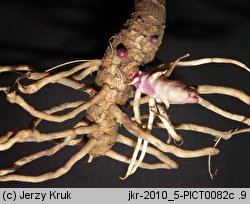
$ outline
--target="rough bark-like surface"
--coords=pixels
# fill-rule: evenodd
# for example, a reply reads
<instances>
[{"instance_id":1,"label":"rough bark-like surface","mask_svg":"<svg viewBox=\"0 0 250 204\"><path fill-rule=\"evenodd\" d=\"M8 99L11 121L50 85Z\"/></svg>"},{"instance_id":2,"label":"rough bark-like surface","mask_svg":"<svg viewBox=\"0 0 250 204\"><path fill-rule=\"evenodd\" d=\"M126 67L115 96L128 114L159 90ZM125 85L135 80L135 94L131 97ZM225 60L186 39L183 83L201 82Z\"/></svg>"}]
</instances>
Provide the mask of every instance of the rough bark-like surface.
<instances>
[{"instance_id":1,"label":"rough bark-like surface","mask_svg":"<svg viewBox=\"0 0 250 204\"><path fill-rule=\"evenodd\" d=\"M90 153L91 155L96 156L104 155L113 145L116 142L118 134L117 130L118 128L118 124L109 108L113 104L117 104L121 105L125 104L133 92L131 86L127 85L133 77L133 74L137 72L140 66L152 61L155 56L155 54L161 43L163 36L165 25L165 19L166 15L165 8L165 0L135 0L135 11L132 15L131 19L128 20L121 32L114 36L103 58L103 63L97 74L96 83L100 88L105 84L109 84L110 88L105 97L97 103L90 107L87 112L87 118L100 126L99 130L88 136L96 138L97 144Z\"/></svg>"}]
</instances>

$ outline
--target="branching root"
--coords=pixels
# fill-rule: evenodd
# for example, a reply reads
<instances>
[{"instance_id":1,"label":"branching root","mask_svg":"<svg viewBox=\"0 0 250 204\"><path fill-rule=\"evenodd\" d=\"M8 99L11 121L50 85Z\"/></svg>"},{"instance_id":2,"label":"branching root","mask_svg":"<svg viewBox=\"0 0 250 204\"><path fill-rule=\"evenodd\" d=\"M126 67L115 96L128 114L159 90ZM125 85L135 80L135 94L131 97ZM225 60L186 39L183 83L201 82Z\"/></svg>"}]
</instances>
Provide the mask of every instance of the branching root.
<instances>
[{"instance_id":1,"label":"branching root","mask_svg":"<svg viewBox=\"0 0 250 204\"><path fill-rule=\"evenodd\" d=\"M134 83L139 83L139 80L149 80L145 86L152 89L152 94L147 94L150 96L142 96L143 89L141 90L137 87L135 92L134 99L130 101L128 105L133 107L134 117L130 119L128 115L119 108L114 101L107 97L111 90L115 93L114 98L122 91L116 87L110 86L104 81L100 91L84 84L82 80L89 75L96 71L102 66L103 60L82 60L65 63L52 68L44 72L36 72L27 66L0 66L0 73L5 72L26 72L17 78L13 86L7 87L0 87L0 92L5 94L7 99L10 103L17 104L30 114L35 117L30 126L30 129L26 129L15 132L10 131L0 137L0 151L7 150L17 143L23 143L34 142L38 143L45 142L51 142L53 146L47 149L32 154L19 159L10 167L0 170L0 181L40 182L59 177L68 172L76 162L89 153L89 162L91 162L96 155L90 153L95 147L102 148L102 142L108 147L103 154L113 159L129 164L126 174L120 179L125 179L136 172L137 168L154 169L177 169L179 165L166 154L168 153L183 158L191 158L204 156L208 156L208 169L210 177L213 179L214 175L211 169L211 157L220 153L216 147L221 139L227 140L236 135L250 132L250 118L240 115L228 112L214 105L200 96L203 94L219 94L226 95L237 98L246 104L250 106L250 96L240 90L221 86L200 85L195 88L188 87L180 83L176 83L176 98L182 94L188 96L181 101L168 99L153 93L153 87L155 80L160 79L162 83L166 85L171 80L167 81L161 80L165 77L169 77L174 69L179 66L195 66L210 63L227 63L236 65L250 72L250 70L247 66L240 62L235 60L222 58L207 58L189 61L181 61L190 55L187 55L181 57L169 64L167 69L162 71L157 71L151 74L144 74L139 77L131 78L131 83L125 80L123 85L131 85ZM180 124L173 124L168 115L166 110L170 107L170 102L174 104L197 103L206 108L226 118L243 123L249 127L241 129L236 129L228 131L222 131L201 125L184 123ZM57 83L82 92L88 93L91 97L86 101L67 102L42 111L38 110L27 102L18 92L26 94L33 94L37 92L45 86L52 83ZM19 168L33 161L46 156L52 156L62 149L66 146L81 146L80 150L68 160L64 166L54 171L36 176L20 175L12 174ZM178 142L182 144L183 140L178 130L192 131L201 133L210 134L216 138L216 142L214 146L195 150L185 150L175 143ZM60 123L71 119L86 111L86 119L83 119L70 129L46 134L41 132L36 129L42 120ZM125 136L116 133L114 137L105 128L110 127L108 123L113 120L114 124L119 123L129 132L138 138L134 141ZM134 149L132 156L133 157L129 158L110 149L115 142L123 144ZM151 133L154 128L161 128L167 131L168 139L164 142L157 138ZM68 70L52 74L51 71L62 66L76 62L84 62ZM157 158L161 162L152 164L143 162L147 153ZM140 112L140 107L143 103L148 105L148 113L143 116ZM127 55L126 48L119 48L118 58L122 58ZM25 78L33 82L26 86L21 83ZM86 135L89 139L86 144L81 135ZM118 69L119 77L125 78L121 70ZM62 115L55 114L68 109L68 112ZM109 72L108 68L103 70L103 72ZM106 138L99 138L99 134ZM89 115L91 111L95 114ZM109 114L100 113L103 111ZM113 131L118 131L115 127ZM105 125L100 124L104 121Z\"/></svg>"},{"instance_id":2,"label":"branching root","mask_svg":"<svg viewBox=\"0 0 250 204\"><path fill-rule=\"evenodd\" d=\"M70 119L75 117L75 116L89 108L92 105L102 98L106 95L106 91L108 88L108 86L104 86L102 90L95 96L93 97L88 101L87 102L80 105L70 112L64 115L59 116L55 115L52 115L45 112L38 111L35 109L30 105L20 96L15 93L17 92L14 92L6 93L7 99L10 103L15 103L19 105L23 108L34 117L53 122L62 122Z\"/></svg>"},{"instance_id":3,"label":"branching root","mask_svg":"<svg viewBox=\"0 0 250 204\"><path fill-rule=\"evenodd\" d=\"M67 71L60 72L56 74L45 77L34 83L27 86L22 86L20 83L18 87L21 92L24 93L28 94L32 94L38 91L46 85L50 83L55 83L59 80L66 77L70 76L79 71L86 68L95 67L94 71L95 69L101 65L101 60L93 60L86 62L76 66L71 69ZM90 70L88 73L92 73Z\"/></svg>"},{"instance_id":4,"label":"branching root","mask_svg":"<svg viewBox=\"0 0 250 204\"><path fill-rule=\"evenodd\" d=\"M215 148L211 147L195 150L186 150L176 147L176 146L163 143L162 141L156 138L152 135L146 131L144 131L133 122L120 108L115 105L114 105L112 106L111 107L111 111L112 110L119 123L121 123L128 131L134 135L136 135L141 138L148 141L148 142L156 147L160 150L166 153L170 153L175 155L179 157L186 158L198 157L208 155L215 155L219 153L219 150Z\"/></svg>"},{"instance_id":5,"label":"branching root","mask_svg":"<svg viewBox=\"0 0 250 204\"><path fill-rule=\"evenodd\" d=\"M75 163L81 159L95 146L96 142L96 140L92 138L90 138L88 142L74 155L68 160L64 166L60 168L53 172L46 173L41 175L35 176L19 175L11 174L3 176L0 176L0 180L1 182L8 181L13 181L32 182L39 182L46 181L48 180L57 178L63 175L69 171Z\"/></svg>"}]
</instances>

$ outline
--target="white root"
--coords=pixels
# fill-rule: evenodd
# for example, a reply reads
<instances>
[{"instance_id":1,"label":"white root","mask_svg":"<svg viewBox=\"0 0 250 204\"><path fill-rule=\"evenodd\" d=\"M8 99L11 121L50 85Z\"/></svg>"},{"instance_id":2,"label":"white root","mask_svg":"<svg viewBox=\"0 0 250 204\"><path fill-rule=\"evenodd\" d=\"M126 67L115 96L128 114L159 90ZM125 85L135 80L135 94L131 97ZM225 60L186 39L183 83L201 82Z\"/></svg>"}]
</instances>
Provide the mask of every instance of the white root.
<instances>
[{"instance_id":1,"label":"white root","mask_svg":"<svg viewBox=\"0 0 250 204\"><path fill-rule=\"evenodd\" d=\"M148 96L141 98L141 92L137 89L135 93L134 101L129 104L133 106L136 124L131 121L116 105L111 105L110 110L114 115L119 123L123 124L128 131L138 137L136 144L127 138L120 135L116 141L135 148L131 159L111 150L106 152L106 156L129 164L126 175L120 179L125 179L137 171L138 167L149 169L156 169L160 168L167 169L178 168L178 165L164 154L160 151L171 153L179 157L188 158L208 155L208 171L212 180L214 176L211 169L211 156L220 153L216 148L221 138L226 140L237 134L250 132L250 128L225 132L206 127L193 124L185 124L173 125L168 117L162 103L168 108L169 104L168 100L157 101L157 107L155 99L148 97ZM14 175L12 173L22 166L43 156L51 156L67 145L75 146L80 144L82 140L78 138L76 140L76 135L92 133L98 129L98 125L87 126L89 125L83 121L74 126L74 128L59 132L47 134L43 134L36 130L23 130L16 133L10 131L0 138L0 151L8 149L15 144L19 142L41 142L54 140L64 138L64 142L58 143L51 148L41 151L25 157L17 161L9 168L0 170L0 181L13 181L40 182L58 177L68 172L74 164L87 154L96 144L96 140L91 137L88 143L63 166L54 172L50 172L42 175L32 176ZM50 83L59 83L77 90L83 90L91 95L95 93L94 89L87 87L79 81L83 79L88 75L98 70L102 62L101 60L91 60L79 65L70 70L51 75L47 73L61 66L76 62L76 61L65 63L52 68L43 73L32 73L30 68L25 66L15 67L0 67L0 72L15 71L28 71L26 78L39 81L27 86L22 86L19 82L22 78L20 76L16 82L20 91L27 94L32 94L38 91L43 87ZM0 91L4 92L11 103L16 103L38 119L34 121L33 126L35 127L43 120L55 122L62 122L72 118L88 108L106 95L109 89L109 85L104 85L103 89L95 96L85 103L81 101L63 104L42 112L36 110L31 106L20 96L13 92L9 92L9 87L0 87ZM176 132L176 129L196 131L210 134L216 137L217 141L213 147L194 150L184 150L173 145L167 144L156 138L150 133L153 127L155 116L158 116L162 123L156 123L156 126L166 129L171 137L176 141L182 141L182 137ZM162 71L156 72L149 77L149 81L154 80L161 76L169 77L176 66L195 66L210 63L229 63L234 64L250 72L249 68L241 62L235 60L222 58L207 58L196 60L181 62L182 59L189 56L188 54L179 58L174 62L170 64L169 69ZM222 94L231 96L237 98L250 106L250 96L241 91L236 89L218 86L201 85L195 90L200 94ZM227 118L244 123L250 126L250 118L222 110L199 96L198 104L210 110ZM140 115L140 104L149 102L149 114L146 118L148 119L145 132L140 128L144 125L141 121L144 117ZM163 163L149 164L143 162L146 152L155 156ZM74 107L74 110L62 116L52 115L50 114ZM157 147L157 149L148 146L148 142ZM93 155L89 155L89 162L93 161ZM136 77L131 84L136 82ZM141 151L139 159L136 159Z\"/></svg>"},{"instance_id":2,"label":"white root","mask_svg":"<svg viewBox=\"0 0 250 204\"><path fill-rule=\"evenodd\" d=\"M37 130L35 129L33 130L29 129L18 131L17 133L10 135L13 136L9 139L7 141L5 137L5 141L0 144L0 151L2 151L6 150L10 148L15 144L18 143L31 142L35 142L39 143L47 141L51 141L57 139L64 138L68 136L74 136L84 134L89 134L97 130L98 129L98 125L90 125L92 126L82 127L82 126L58 132L51 133L45 134L46 133L41 133Z\"/></svg>"},{"instance_id":3,"label":"white root","mask_svg":"<svg viewBox=\"0 0 250 204\"><path fill-rule=\"evenodd\" d=\"M156 108L155 99L151 98L150 97L149 104L149 117L147 126L147 130L149 131L153 130L152 129L154 118L154 114L152 110L155 110L156 112ZM147 140L143 140L143 144L140 157L139 158L139 159L131 171L131 172L130 176L131 175L135 172L142 162L146 154L147 150L148 142Z\"/></svg>"},{"instance_id":4,"label":"white root","mask_svg":"<svg viewBox=\"0 0 250 204\"><path fill-rule=\"evenodd\" d=\"M131 159L112 150L109 150L105 155L115 160L126 163L130 164L131 163ZM171 169L171 168L168 164L164 163L149 164L147 163L141 162L139 166L141 168L153 170L154 169Z\"/></svg>"},{"instance_id":5,"label":"white root","mask_svg":"<svg viewBox=\"0 0 250 204\"><path fill-rule=\"evenodd\" d=\"M220 86L204 85L199 85L196 90L198 94L221 94L231 96L237 98L239 100L240 100L248 105L250 105L250 96L243 92L243 91L232 88Z\"/></svg>"},{"instance_id":6,"label":"white root","mask_svg":"<svg viewBox=\"0 0 250 204\"><path fill-rule=\"evenodd\" d=\"M178 134L176 132L173 125L172 124L164 108L161 104L157 104L158 110L159 110L159 114L157 113L155 113L160 119L163 123L169 134L174 140L180 142L178 141L182 141L182 137Z\"/></svg>"},{"instance_id":7,"label":"white root","mask_svg":"<svg viewBox=\"0 0 250 204\"><path fill-rule=\"evenodd\" d=\"M73 60L71 61L67 61L69 62L62 63L51 68L46 70L45 72L50 72L54 70L62 67L67 65L75 63L86 62L91 61L89 60Z\"/></svg>"},{"instance_id":8,"label":"white root","mask_svg":"<svg viewBox=\"0 0 250 204\"><path fill-rule=\"evenodd\" d=\"M6 175L12 173L22 166L23 166L35 160L45 156L51 156L58 152L60 150L68 144L68 143L72 138L69 136L64 139L64 141L52 147L53 148L46 149L22 158L16 161L11 167L4 169L0 170L0 176Z\"/></svg>"},{"instance_id":9,"label":"white root","mask_svg":"<svg viewBox=\"0 0 250 204\"><path fill-rule=\"evenodd\" d=\"M209 155L208 158L208 171L211 179L215 178L214 177L215 174L216 176L217 170L216 168L215 173L212 173L211 166L211 155ZM216 147L220 141L221 139L222 138L218 138L214 146L212 147Z\"/></svg>"},{"instance_id":10,"label":"white root","mask_svg":"<svg viewBox=\"0 0 250 204\"><path fill-rule=\"evenodd\" d=\"M249 68L244 64L236 60L225 58L205 58L201 59L188 61L182 61L177 63L176 66L180 66L184 67L189 66L195 66L211 63L224 63L233 64L238 66L248 71L249 72L250 72L250 68Z\"/></svg>"},{"instance_id":11,"label":"white root","mask_svg":"<svg viewBox=\"0 0 250 204\"><path fill-rule=\"evenodd\" d=\"M240 122L247 124L249 127L250 125L250 118L248 118L245 116L240 115L231 113L223 110L219 108L211 103L200 97L199 98L198 104L199 102L199 104L207 109L208 109L226 118Z\"/></svg>"},{"instance_id":12,"label":"white root","mask_svg":"<svg viewBox=\"0 0 250 204\"><path fill-rule=\"evenodd\" d=\"M106 94L107 89L109 88L108 85L105 85L101 91L96 95L88 101L81 105L76 108L70 112L64 115L59 116L55 115L51 115L45 112L38 111L28 104L22 97L18 95L14 92L8 93L6 93L7 98L10 103L15 103L19 105L23 108L34 117L53 122L61 122L74 118L75 116L89 108L89 107L105 96Z\"/></svg>"},{"instance_id":13,"label":"white root","mask_svg":"<svg viewBox=\"0 0 250 204\"><path fill-rule=\"evenodd\" d=\"M142 98L141 96L140 105L141 105L149 102L149 98L151 97L148 96L143 96ZM134 100L131 100L129 103L129 105L133 107L134 105Z\"/></svg>"},{"instance_id":14,"label":"white root","mask_svg":"<svg viewBox=\"0 0 250 204\"><path fill-rule=\"evenodd\" d=\"M172 63L171 62L170 67L163 71L159 71L154 73L149 77L149 81L153 81L160 77L160 76L164 76L163 75L168 78L172 73L174 69L179 62L180 61L185 58L189 57L189 54L187 54L178 58Z\"/></svg>"},{"instance_id":15,"label":"white root","mask_svg":"<svg viewBox=\"0 0 250 204\"><path fill-rule=\"evenodd\" d=\"M76 108L83 104L85 102L83 101L77 101L73 102L69 102L61 104L57 106L55 106L49 109L44 111L44 113L49 114L57 113L58 112L68 109ZM32 120L32 124L31 126L33 129L37 127L42 120L38 118L33 121Z\"/></svg>"},{"instance_id":16,"label":"white root","mask_svg":"<svg viewBox=\"0 0 250 204\"><path fill-rule=\"evenodd\" d=\"M89 61L76 66L73 68L67 71L60 72L56 74L45 77L34 83L27 86L23 86L19 84L18 88L22 93L31 94L32 94L38 91L46 85L50 83L54 83L58 81L59 79L67 77L81 70L89 67L93 67L100 66L101 64L101 60L91 60Z\"/></svg>"},{"instance_id":17,"label":"white root","mask_svg":"<svg viewBox=\"0 0 250 204\"><path fill-rule=\"evenodd\" d=\"M171 159L166 155L157 149L152 147L148 146L146 152L147 150L147 153L154 156L164 163L167 163L171 168L176 169L178 168L178 164L174 161ZM118 136L117 142L128 146L134 148L135 148L136 144L136 142L120 134ZM143 148L139 149L142 150L142 149Z\"/></svg>"},{"instance_id":18,"label":"white root","mask_svg":"<svg viewBox=\"0 0 250 204\"><path fill-rule=\"evenodd\" d=\"M0 66L0 73L6 72L17 71L32 71L31 67L30 67L26 65L20 65L18 66Z\"/></svg>"},{"instance_id":19,"label":"white root","mask_svg":"<svg viewBox=\"0 0 250 204\"><path fill-rule=\"evenodd\" d=\"M79 74L74 76L72 76L72 78L78 81L82 80L83 79L87 76L98 70L101 64L101 63L94 65L89 67L83 71Z\"/></svg>"},{"instance_id":20,"label":"white root","mask_svg":"<svg viewBox=\"0 0 250 204\"><path fill-rule=\"evenodd\" d=\"M132 158L127 171L125 176L124 177L120 177L120 179L124 180L130 175L131 175L132 170L135 164L137 156L140 150L142 142L142 139L138 137L137 142L137 144L135 148L133 153ZM135 117L137 124L141 124L140 111L140 104L141 92L138 90L136 90L134 100L134 105L133 109Z\"/></svg>"},{"instance_id":21,"label":"white root","mask_svg":"<svg viewBox=\"0 0 250 204\"><path fill-rule=\"evenodd\" d=\"M91 96L93 96L96 92L93 87L88 86L83 83L80 83L72 79L66 78L62 78L58 80L57 83L71 88L76 90L85 92Z\"/></svg>"},{"instance_id":22,"label":"white root","mask_svg":"<svg viewBox=\"0 0 250 204\"><path fill-rule=\"evenodd\" d=\"M12 131L8 131L6 134L1 136L0 139L0 146L3 142L4 144L7 140L8 142L8 139L15 133Z\"/></svg>"},{"instance_id":23,"label":"white root","mask_svg":"<svg viewBox=\"0 0 250 204\"><path fill-rule=\"evenodd\" d=\"M63 175L69 171L73 166L73 165L85 156L96 144L96 140L92 138L90 138L90 140L74 155L68 160L64 166L60 168L53 172L46 173L41 175L35 176L19 175L11 174L3 176L0 176L0 182L13 181L32 182L34 183L39 182L47 181L48 180L57 178Z\"/></svg>"},{"instance_id":24,"label":"white root","mask_svg":"<svg viewBox=\"0 0 250 204\"><path fill-rule=\"evenodd\" d=\"M168 78L172 73L174 69L181 60L190 56L191 55L187 54L178 58L172 63L170 64L170 68L168 69L164 75L164 76Z\"/></svg>"},{"instance_id":25,"label":"white root","mask_svg":"<svg viewBox=\"0 0 250 204\"><path fill-rule=\"evenodd\" d=\"M173 127L178 130L183 130L199 132L206 134L212 135L213 136L217 138L221 138L225 140L227 140L231 138L232 136L244 133L250 132L250 128L238 129L236 129L228 131L223 131L215 130L215 129L204 126L193 124L188 124L182 123L184 124L177 124ZM157 123L157 126L162 127L164 127L163 124L161 124Z\"/></svg>"},{"instance_id":26,"label":"white root","mask_svg":"<svg viewBox=\"0 0 250 204\"><path fill-rule=\"evenodd\" d=\"M136 136L148 141L150 143L155 146L160 150L167 153L168 152L173 154L179 157L186 158L198 157L208 155L215 155L219 153L219 150L215 148L211 147L194 150L186 150L176 147L177 146L167 144L158 139L151 134L146 131L144 131L133 123L129 117L118 107L116 105L112 105L110 108L119 123L123 124L124 127L131 133Z\"/></svg>"}]
</instances>

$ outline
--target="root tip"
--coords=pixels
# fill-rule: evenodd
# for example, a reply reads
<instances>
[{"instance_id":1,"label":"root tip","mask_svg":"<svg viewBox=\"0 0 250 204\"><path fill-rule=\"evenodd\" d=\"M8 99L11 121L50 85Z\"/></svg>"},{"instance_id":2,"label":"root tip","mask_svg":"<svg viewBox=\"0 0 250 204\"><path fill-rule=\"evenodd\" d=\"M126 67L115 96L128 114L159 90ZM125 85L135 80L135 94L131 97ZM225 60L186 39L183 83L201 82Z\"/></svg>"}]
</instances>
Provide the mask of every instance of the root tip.
<instances>
[{"instance_id":1,"label":"root tip","mask_svg":"<svg viewBox=\"0 0 250 204\"><path fill-rule=\"evenodd\" d=\"M171 167L174 169L179 169L179 165L177 164Z\"/></svg>"},{"instance_id":2,"label":"root tip","mask_svg":"<svg viewBox=\"0 0 250 204\"><path fill-rule=\"evenodd\" d=\"M4 182L4 176L0 176L0 182Z\"/></svg>"},{"instance_id":3,"label":"root tip","mask_svg":"<svg viewBox=\"0 0 250 204\"><path fill-rule=\"evenodd\" d=\"M119 176L119 179L124 180L128 177L127 176L121 177L123 176Z\"/></svg>"},{"instance_id":4,"label":"root tip","mask_svg":"<svg viewBox=\"0 0 250 204\"><path fill-rule=\"evenodd\" d=\"M209 155L216 155L220 153L220 150L215 148L211 148L210 152L209 150Z\"/></svg>"}]
</instances>

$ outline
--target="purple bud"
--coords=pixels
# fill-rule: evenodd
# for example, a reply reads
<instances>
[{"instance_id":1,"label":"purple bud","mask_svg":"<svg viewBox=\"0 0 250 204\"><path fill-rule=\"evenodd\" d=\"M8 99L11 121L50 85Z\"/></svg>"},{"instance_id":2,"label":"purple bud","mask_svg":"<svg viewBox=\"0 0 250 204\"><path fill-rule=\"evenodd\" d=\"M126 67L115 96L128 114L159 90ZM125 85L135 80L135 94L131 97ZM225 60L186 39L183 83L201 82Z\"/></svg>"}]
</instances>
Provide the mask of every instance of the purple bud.
<instances>
[{"instance_id":1,"label":"purple bud","mask_svg":"<svg viewBox=\"0 0 250 204\"><path fill-rule=\"evenodd\" d=\"M122 47L123 48L117 48L117 56L120 58L127 58L128 57L128 53L127 49Z\"/></svg>"},{"instance_id":2,"label":"purple bud","mask_svg":"<svg viewBox=\"0 0 250 204\"><path fill-rule=\"evenodd\" d=\"M156 35L152 35L150 38L150 43L155 44L158 42L158 36Z\"/></svg>"},{"instance_id":3,"label":"purple bud","mask_svg":"<svg viewBox=\"0 0 250 204\"><path fill-rule=\"evenodd\" d=\"M133 74L129 74L128 78L131 80L135 77L134 76Z\"/></svg>"},{"instance_id":4,"label":"purple bud","mask_svg":"<svg viewBox=\"0 0 250 204\"><path fill-rule=\"evenodd\" d=\"M108 68L104 66L104 67L99 68L105 73L109 72L108 71Z\"/></svg>"},{"instance_id":5,"label":"purple bud","mask_svg":"<svg viewBox=\"0 0 250 204\"><path fill-rule=\"evenodd\" d=\"M138 71L136 71L131 73L128 75L128 77L131 81L132 80L138 75Z\"/></svg>"}]
</instances>

